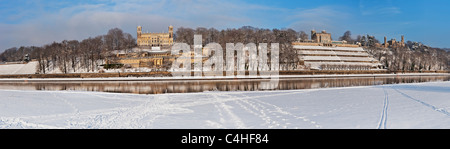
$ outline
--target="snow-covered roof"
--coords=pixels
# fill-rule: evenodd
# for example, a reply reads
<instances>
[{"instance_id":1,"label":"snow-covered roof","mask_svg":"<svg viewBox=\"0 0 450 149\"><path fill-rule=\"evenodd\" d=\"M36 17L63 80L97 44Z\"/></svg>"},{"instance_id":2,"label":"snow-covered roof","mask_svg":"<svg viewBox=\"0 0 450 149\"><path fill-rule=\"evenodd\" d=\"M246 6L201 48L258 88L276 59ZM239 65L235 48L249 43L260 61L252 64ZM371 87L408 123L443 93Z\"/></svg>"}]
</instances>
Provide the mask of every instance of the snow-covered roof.
<instances>
[{"instance_id":1,"label":"snow-covered roof","mask_svg":"<svg viewBox=\"0 0 450 149\"><path fill-rule=\"evenodd\" d=\"M367 66L376 67L382 64L378 63L358 62L305 62L306 67L307 66L312 66L310 67L315 68L317 69L321 67L323 65L341 65L358 66Z\"/></svg>"},{"instance_id":2,"label":"snow-covered roof","mask_svg":"<svg viewBox=\"0 0 450 149\"><path fill-rule=\"evenodd\" d=\"M309 49L326 50L333 50L340 51L338 50L343 51L364 51L362 47L333 47L317 46L307 46L297 45L293 45L293 48L296 49Z\"/></svg>"},{"instance_id":3,"label":"snow-covered roof","mask_svg":"<svg viewBox=\"0 0 450 149\"><path fill-rule=\"evenodd\" d=\"M381 65L377 60L373 58L370 54L361 47L336 47L316 46L312 46L294 45L293 47L298 50L299 58L304 61L304 64L312 67L318 69L323 65L343 65L364 66L370 66L375 67Z\"/></svg>"},{"instance_id":4,"label":"snow-covered roof","mask_svg":"<svg viewBox=\"0 0 450 149\"><path fill-rule=\"evenodd\" d=\"M154 51L161 51L161 48L159 47L151 47L151 50Z\"/></svg>"},{"instance_id":5,"label":"snow-covered roof","mask_svg":"<svg viewBox=\"0 0 450 149\"><path fill-rule=\"evenodd\" d=\"M311 55L330 55L347 56L368 56L370 55L366 52L349 52L333 51L312 51L306 50L302 50L298 52L298 54Z\"/></svg>"},{"instance_id":6,"label":"snow-covered roof","mask_svg":"<svg viewBox=\"0 0 450 149\"><path fill-rule=\"evenodd\" d=\"M315 60L315 61L319 60L324 61L362 61L366 62L376 61L372 58L368 57L351 57L333 56L303 56L302 59L306 61L311 60Z\"/></svg>"},{"instance_id":7,"label":"snow-covered roof","mask_svg":"<svg viewBox=\"0 0 450 149\"><path fill-rule=\"evenodd\" d=\"M159 51L157 50L153 51L148 51L148 53L168 53L170 51L166 51L160 50Z\"/></svg>"}]
</instances>

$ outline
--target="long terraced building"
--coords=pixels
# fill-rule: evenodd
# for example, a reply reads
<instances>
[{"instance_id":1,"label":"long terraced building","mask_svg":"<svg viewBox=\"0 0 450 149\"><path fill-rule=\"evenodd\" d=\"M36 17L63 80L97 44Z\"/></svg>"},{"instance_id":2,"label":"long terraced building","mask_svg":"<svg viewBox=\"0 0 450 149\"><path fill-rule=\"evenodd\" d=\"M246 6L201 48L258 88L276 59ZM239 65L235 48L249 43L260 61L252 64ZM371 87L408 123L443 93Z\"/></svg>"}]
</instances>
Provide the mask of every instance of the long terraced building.
<instances>
[{"instance_id":1,"label":"long terraced building","mask_svg":"<svg viewBox=\"0 0 450 149\"><path fill-rule=\"evenodd\" d=\"M346 44L346 41L330 41L331 34L322 31L322 33L315 33L315 31L311 31L311 40L303 40L299 42L294 42L293 47L296 51L298 55L300 61L300 65L303 65L310 69L321 70L367 70L382 69L382 66L379 61L375 59L366 51L358 45L352 44Z\"/></svg>"}]
</instances>

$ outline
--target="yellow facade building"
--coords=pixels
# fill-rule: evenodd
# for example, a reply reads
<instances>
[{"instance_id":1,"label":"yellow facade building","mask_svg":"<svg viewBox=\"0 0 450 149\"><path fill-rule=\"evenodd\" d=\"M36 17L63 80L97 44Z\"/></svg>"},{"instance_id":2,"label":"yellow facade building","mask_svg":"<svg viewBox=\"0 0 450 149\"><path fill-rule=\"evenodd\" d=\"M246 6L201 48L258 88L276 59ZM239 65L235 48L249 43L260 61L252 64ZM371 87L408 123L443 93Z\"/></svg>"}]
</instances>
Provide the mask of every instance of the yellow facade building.
<instances>
[{"instance_id":1,"label":"yellow facade building","mask_svg":"<svg viewBox=\"0 0 450 149\"><path fill-rule=\"evenodd\" d=\"M142 28L143 27L139 26L137 28L137 45L140 47L146 47L165 46L171 46L173 43L173 26L169 26L168 29L168 33L144 33L142 32Z\"/></svg>"},{"instance_id":2,"label":"yellow facade building","mask_svg":"<svg viewBox=\"0 0 450 149\"><path fill-rule=\"evenodd\" d=\"M312 30L311 33L311 40L312 40L317 43L331 44L330 43L332 42L331 38L331 34L326 32L324 29L321 33L318 33L314 30Z\"/></svg>"},{"instance_id":3,"label":"yellow facade building","mask_svg":"<svg viewBox=\"0 0 450 149\"><path fill-rule=\"evenodd\" d=\"M129 67L134 68L144 67L153 68L159 68L163 67L164 61L169 62L170 62L174 61L175 57L171 55L169 51L151 51L149 52L129 53L125 54L125 53L120 54L116 54L116 56L108 60L107 61L108 64L120 64L129 65Z\"/></svg>"}]
</instances>

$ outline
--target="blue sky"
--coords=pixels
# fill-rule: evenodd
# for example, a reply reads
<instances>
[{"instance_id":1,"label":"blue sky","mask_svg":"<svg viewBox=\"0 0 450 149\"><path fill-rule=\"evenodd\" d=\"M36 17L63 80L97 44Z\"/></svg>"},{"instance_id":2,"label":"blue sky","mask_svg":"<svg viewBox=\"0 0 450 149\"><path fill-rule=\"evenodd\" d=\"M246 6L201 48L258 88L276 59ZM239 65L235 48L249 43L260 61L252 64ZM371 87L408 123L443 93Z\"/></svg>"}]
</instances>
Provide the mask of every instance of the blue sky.
<instances>
[{"instance_id":1,"label":"blue sky","mask_svg":"<svg viewBox=\"0 0 450 149\"><path fill-rule=\"evenodd\" d=\"M261 28L288 28L309 33L311 29L320 30L326 30L332 33L332 38L336 39L349 29L353 36L369 34L374 36L381 41L383 37L400 39L401 35L405 35L406 40L419 41L434 47L450 48L449 38L450 34L450 1L446 0L313 0L282 0L278 1L260 0L230 0L226 1L214 0L164 0L160 1L148 0L79 0L75 1L53 0L36 0L32 1L14 0L0 0L0 52L7 48L33 45L40 46L55 41L59 42L63 40L79 40L104 34L111 28L118 27L136 37L136 26L141 25L144 31L151 32L167 32L167 26L172 25L176 28L181 26L194 28L199 27L213 27L218 29L235 28L248 25Z\"/></svg>"}]
</instances>

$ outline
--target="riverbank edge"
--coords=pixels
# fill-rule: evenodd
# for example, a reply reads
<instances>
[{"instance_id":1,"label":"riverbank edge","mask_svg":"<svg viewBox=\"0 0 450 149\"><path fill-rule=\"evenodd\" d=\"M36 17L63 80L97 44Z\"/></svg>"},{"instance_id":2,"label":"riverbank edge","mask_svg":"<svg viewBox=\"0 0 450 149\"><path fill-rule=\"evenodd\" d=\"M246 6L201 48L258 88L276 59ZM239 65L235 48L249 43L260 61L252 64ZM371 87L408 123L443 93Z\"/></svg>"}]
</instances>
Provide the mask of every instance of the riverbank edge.
<instances>
[{"instance_id":1,"label":"riverbank edge","mask_svg":"<svg viewBox=\"0 0 450 149\"><path fill-rule=\"evenodd\" d=\"M394 74L394 73L389 74L385 73L373 73L371 74L320 74L298 75L281 75L283 74L272 76L247 76L211 76L193 77L195 76L187 77L178 77L164 76L142 77L137 76L117 77L83 77L51 78L37 78L33 77L15 78L2 78L0 74L0 83L13 82L49 82L82 81L80 82L89 81L189 81L187 80L196 81L218 81L223 80L227 81L238 80L265 80L284 79L307 78L339 78L362 77L371 77L375 78L386 77L404 77L409 76L413 77L428 76L450 76L450 73L398 73Z\"/></svg>"},{"instance_id":2,"label":"riverbank edge","mask_svg":"<svg viewBox=\"0 0 450 149\"><path fill-rule=\"evenodd\" d=\"M153 71L151 72L121 72L99 73L69 73L65 74L61 73L53 74L0 74L0 79L5 78L98 78L121 77L172 77L172 73L168 71ZM409 73L407 74L414 73L422 74L429 73L439 73L437 74L446 73L450 73L450 71L398 71L394 72L386 70L379 70L303 70L279 71L278 74L281 75L338 75L369 74L400 74ZM209 72L202 72L204 76L207 76ZM245 75L249 76L249 71L245 71ZM195 71L191 71L191 76L194 76ZM224 71L222 76L226 76L226 72ZM257 75L262 74L258 70ZM234 76L237 76L237 72L234 72ZM271 74L274 72L266 72ZM186 73L189 74L189 72Z\"/></svg>"}]
</instances>

